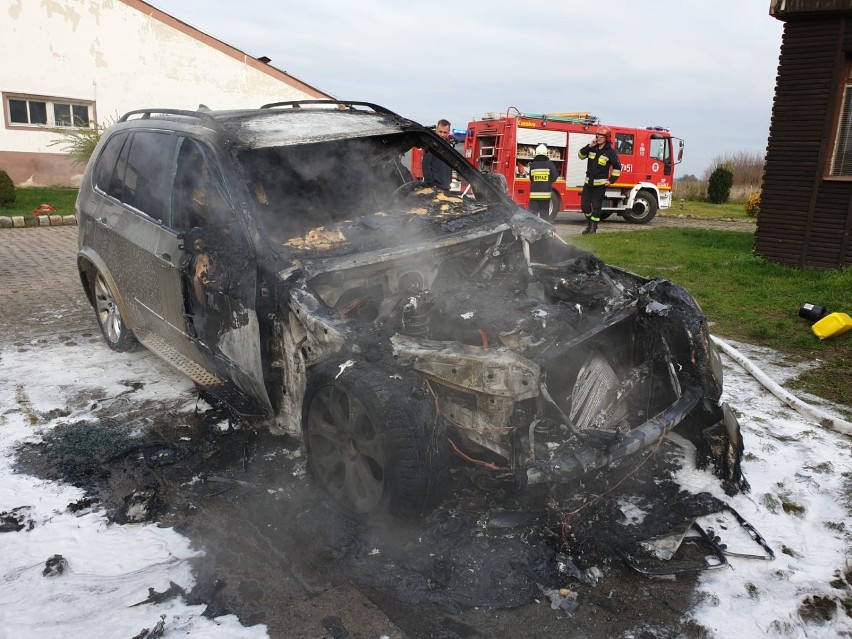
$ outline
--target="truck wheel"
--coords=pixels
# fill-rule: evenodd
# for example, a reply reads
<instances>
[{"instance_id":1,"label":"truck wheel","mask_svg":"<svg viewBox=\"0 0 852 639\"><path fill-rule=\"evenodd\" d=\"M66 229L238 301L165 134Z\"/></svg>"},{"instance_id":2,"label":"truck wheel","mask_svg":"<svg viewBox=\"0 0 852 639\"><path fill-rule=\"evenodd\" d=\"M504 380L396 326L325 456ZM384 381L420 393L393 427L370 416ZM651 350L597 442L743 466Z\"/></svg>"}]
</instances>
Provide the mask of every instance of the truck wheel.
<instances>
[{"instance_id":1,"label":"truck wheel","mask_svg":"<svg viewBox=\"0 0 852 639\"><path fill-rule=\"evenodd\" d=\"M96 316L100 329L109 348L118 352L124 352L138 350L140 346L132 332L126 325L121 315L114 295L101 272L95 269L93 278L94 302Z\"/></svg>"},{"instance_id":2,"label":"truck wheel","mask_svg":"<svg viewBox=\"0 0 852 639\"><path fill-rule=\"evenodd\" d=\"M632 209L628 211L624 214L625 219L630 222L640 224L644 224L650 222L655 216L658 208L656 199L654 195L647 191L639 191L636 195Z\"/></svg>"},{"instance_id":3,"label":"truck wheel","mask_svg":"<svg viewBox=\"0 0 852 639\"><path fill-rule=\"evenodd\" d=\"M555 222L559 213L562 209L562 201L559 193L553 192L549 201L549 206L547 215L547 219L552 222Z\"/></svg>"},{"instance_id":4,"label":"truck wheel","mask_svg":"<svg viewBox=\"0 0 852 639\"><path fill-rule=\"evenodd\" d=\"M345 509L360 515L388 513L403 519L410 519L429 512L443 496L448 479L449 454L446 433L436 418L432 399L425 395L419 400L412 397L412 379L392 379L388 373L360 365L341 372L340 362L330 361L317 366L310 374L303 404L303 425L309 470L317 482Z\"/></svg>"}]
</instances>

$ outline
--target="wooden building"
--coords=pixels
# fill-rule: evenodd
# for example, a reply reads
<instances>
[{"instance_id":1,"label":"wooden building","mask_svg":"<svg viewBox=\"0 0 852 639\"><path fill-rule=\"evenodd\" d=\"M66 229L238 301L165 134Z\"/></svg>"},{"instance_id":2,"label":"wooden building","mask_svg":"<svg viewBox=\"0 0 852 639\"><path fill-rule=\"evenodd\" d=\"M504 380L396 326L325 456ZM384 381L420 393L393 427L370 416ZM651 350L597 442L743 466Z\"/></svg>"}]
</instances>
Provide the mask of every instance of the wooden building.
<instances>
[{"instance_id":1,"label":"wooden building","mask_svg":"<svg viewBox=\"0 0 852 639\"><path fill-rule=\"evenodd\" d=\"M755 238L755 252L771 261L797 267L836 268L852 265L852 0L771 0L770 15L784 23L775 93L763 181L760 212Z\"/></svg>"}]
</instances>

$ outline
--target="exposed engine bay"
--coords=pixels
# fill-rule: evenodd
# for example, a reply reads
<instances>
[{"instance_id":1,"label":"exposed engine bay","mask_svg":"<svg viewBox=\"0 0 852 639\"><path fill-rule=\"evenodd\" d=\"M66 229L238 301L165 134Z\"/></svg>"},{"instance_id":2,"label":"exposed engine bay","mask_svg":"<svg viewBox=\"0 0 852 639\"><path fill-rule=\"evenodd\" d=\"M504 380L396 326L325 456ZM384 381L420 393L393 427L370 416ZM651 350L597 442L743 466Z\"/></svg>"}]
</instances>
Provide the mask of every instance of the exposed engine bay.
<instances>
[{"instance_id":1,"label":"exposed engine bay","mask_svg":"<svg viewBox=\"0 0 852 639\"><path fill-rule=\"evenodd\" d=\"M717 473L734 489L744 483L739 468L742 444L736 419L726 406L720 406L721 365L710 343L705 317L687 291L667 281L645 279L608 265L558 238L550 225L522 211L507 221L490 220L487 206L414 183L391 216L383 212L315 229L283 244L298 263L282 277L304 270L305 285L287 288L291 318L281 330L304 361L290 369L287 385L304 386L300 371L333 354L344 354L354 362L361 358L392 375L404 371L421 379L457 456L495 472L513 473L520 483L564 482L653 445L675 428L696 444L702 465L712 461ZM413 231L430 239L420 244L402 243L391 249L377 249L385 237ZM279 426L294 434L301 433L300 410L280 410Z\"/></svg>"}]
</instances>

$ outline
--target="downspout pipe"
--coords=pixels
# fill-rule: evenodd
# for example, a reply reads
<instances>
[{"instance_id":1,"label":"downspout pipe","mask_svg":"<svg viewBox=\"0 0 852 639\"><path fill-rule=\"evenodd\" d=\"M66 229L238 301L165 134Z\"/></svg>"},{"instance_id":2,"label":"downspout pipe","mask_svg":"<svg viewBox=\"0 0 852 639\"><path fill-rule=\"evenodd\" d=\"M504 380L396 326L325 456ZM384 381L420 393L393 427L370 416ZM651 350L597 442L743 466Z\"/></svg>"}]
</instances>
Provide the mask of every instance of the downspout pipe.
<instances>
[{"instance_id":1,"label":"downspout pipe","mask_svg":"<svg viewBox=\"0 0 852 639\"><path fill-rule=\"evenodd\" d=\"M804 416L818 423L822 426L848 436L852 436L852 423L830 414L804 402L787 391L771 379L743 354L726 342L711 334L711 339L716 346L739 364L759 382L783 402Z\"/></svg>"}]
</instances>

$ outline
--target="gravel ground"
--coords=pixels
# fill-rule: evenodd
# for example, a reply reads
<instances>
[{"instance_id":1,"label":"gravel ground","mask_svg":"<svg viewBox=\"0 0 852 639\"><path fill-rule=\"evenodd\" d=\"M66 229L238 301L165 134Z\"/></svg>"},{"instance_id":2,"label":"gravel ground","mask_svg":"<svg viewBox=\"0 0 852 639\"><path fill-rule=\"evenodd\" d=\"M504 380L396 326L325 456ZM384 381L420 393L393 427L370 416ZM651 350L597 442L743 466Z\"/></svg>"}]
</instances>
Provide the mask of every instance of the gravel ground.
<instances>
[{"instance_id":1,"label":"gravel ground","mask_svg":"<svg viewBox=\"0 0 852 639\"><path fill-rule=\"evenodd\" d=\"M717 218L691 217L674 213L659 214L648 224L632 224L619 217L613 217L601 222L598 229L598 233L606 233L624 231L635 231L671 227L688 227L712 230L724 230L754 233L757 221L750 219ZM578 213L563 213L557 218L556 226L561 235L574 235L581 234L586 225L585 219Z\"/></svg>"}]
</instances>

